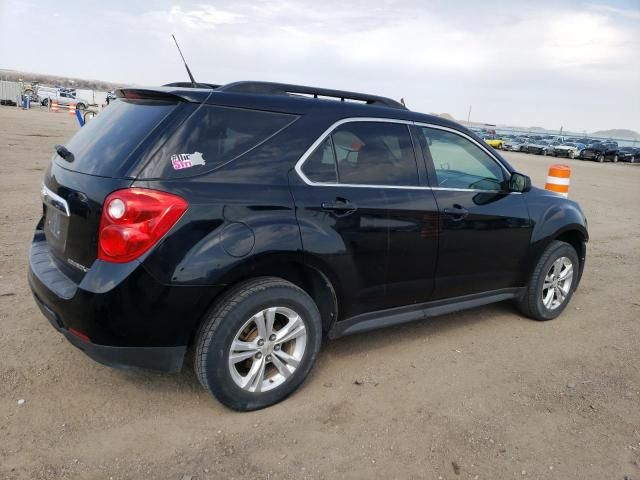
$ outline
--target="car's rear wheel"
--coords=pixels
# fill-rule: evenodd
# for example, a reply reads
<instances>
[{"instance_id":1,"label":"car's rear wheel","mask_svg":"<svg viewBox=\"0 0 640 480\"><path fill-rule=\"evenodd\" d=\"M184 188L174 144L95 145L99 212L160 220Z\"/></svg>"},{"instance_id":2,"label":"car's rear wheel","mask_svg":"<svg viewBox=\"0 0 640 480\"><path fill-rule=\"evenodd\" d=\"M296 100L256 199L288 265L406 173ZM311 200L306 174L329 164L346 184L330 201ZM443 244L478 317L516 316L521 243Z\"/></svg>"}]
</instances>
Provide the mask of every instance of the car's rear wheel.
<instances>
[{"instance_id":1,"label":"car's rear wheel","mask_svg":"<svg viewBox=\"0 0 640 480\"><path fill-rule=\"evenodd\" d=\"M597 158L597 159L599 163L603 163L605 159L605 158L604 154L599 154Z\"/></svg>"},{"instance_id":2,"label":"car's rear wheel","mask_svg":"<svg viewBox=\"0 0 640 480\"><path fill-rule=\"evenodd\" d=\"M320 314L313 300L300 288L284 280L272 277L265 277L246 282L233 289L220 300L201 326L198 336L194 363L197 375L202 385L222 403L235 410L246 411L263 408L281 401L298 388L311 370L320 348L322 333Z\"/></svg>"},{"instance_id":3,"label":"car's rear wheel","mask_svg":"<svg viewBox=\"0 0 640 480\"><path fill-rule=\"evenodd\" d=\"M518 302L519 309L525 315L536 320L552 320L561 314L569 302L577 284L579 268L579 260L575 249L569 244L559 241L553 241L542 254L521 297Z\"/></svg>"}]
</instances>

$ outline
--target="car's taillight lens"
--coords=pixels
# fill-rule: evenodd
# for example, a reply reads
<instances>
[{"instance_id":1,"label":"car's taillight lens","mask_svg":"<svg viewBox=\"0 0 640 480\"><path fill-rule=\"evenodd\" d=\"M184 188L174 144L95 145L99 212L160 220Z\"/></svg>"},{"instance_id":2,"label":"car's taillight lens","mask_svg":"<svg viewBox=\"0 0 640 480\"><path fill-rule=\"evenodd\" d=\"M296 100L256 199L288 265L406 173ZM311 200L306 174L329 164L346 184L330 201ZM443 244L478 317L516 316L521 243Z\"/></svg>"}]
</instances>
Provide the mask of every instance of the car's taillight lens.
<instances>
[{"instance_id":1,"label":"car's taillight lens","mask_svg":"<svg viewBox=\"0 0 640 480\"><path fill-rule=\"evenodd\" d=\"M151 248L178 220L188 208L188 202L179 196L156 190L141 188L129 188L112 192L105 201L100 224L98 247L98 258L107 262L125 263L137 258Z\"/></svg>"}]
</instances>

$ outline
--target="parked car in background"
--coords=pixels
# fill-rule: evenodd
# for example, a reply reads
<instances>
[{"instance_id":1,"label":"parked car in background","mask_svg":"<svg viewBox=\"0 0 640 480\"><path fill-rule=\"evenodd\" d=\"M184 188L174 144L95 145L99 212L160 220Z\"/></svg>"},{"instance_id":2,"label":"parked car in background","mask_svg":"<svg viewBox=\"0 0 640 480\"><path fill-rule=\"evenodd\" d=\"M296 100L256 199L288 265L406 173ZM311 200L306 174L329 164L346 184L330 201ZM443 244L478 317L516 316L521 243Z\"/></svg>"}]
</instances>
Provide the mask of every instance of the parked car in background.
<instances>
[{"instance_id":1,"label":"parked car in background","mask_svg":"<svg viewBox=\"0 0 640 480\"><path fill-rule=\"evenodd\" d=\"M552 156L557 157L566 157L571 159L578 158L581 151L585 148L584 144L575 143L571 142L566 142L561 144L554 147L551 153Z\"/></svg>"},{"instance_id":2,"label":"parked car in background","mask_svg":"<svg viewBox=\"0 0 640 480\"><path fill-rule=\"evenodd\" d=\"M580 157L581 159L601 162L608 161L617 162L619 158L618 153L619 148L617 142L597 142L590 145L582 150Z\"/></svg>"},{"instance_id":3,"label":"parked car in background","mask_svg":"<svg viewBox=\"0 0 640 480\"><path fill-rule=\"evenodd\" d=\"M76 108L80 110L86 109L90 102L84 99L77 98L75 90L58 87L49 87L39 86L38 91L38 100L43 106L47 106L52 100L57 100L59 105L65 105L76 104Z\"/></svg>"},{"instance_id":4,"label":"parked car in background","mask_svg":"<svg viewBox=\"0 0 640 480\"><path fill-rule=\"evenodd\" d=\"M618 151L618 160L621 161L632 163L640 162L640 147L621 147Z\"/></svg>"},{"instance_id":5,"label":"parked car in background","mask_svg":"<svg viewBox=\"0 0 640 480\"><path fill-rule=\"evenodd\" d=\"M555 147L561 145L561 142L556 140L550 140L543 150L543 154L546 155L552 155L553 151Z\"/></svg>"},{"instance_id":6,"label":"parked car in background","mask_svg":"<svg viewBox=\"0 0 640 480\"><path fill-rule=\"evenodd\" d=\"M528 153L541 155L545 153L545 151L551 143L550 141L546 140L537 140L530 143L526 143L524 146L524 150Z\"/></svg>"},{"instance_id":7,"label":"parked car in background","mask_svg":"<svg viewBox=\"0 0 640 480\"><path fill-rule=\"evenodd\" d=\"M493 148L497 149L501 149L503 147L504 141L503 139L497 136L493 135L488 135L490 136L485 136L484 139L485 143L486 143Z\"/></svg>"},{"instance_id":8,"label":"parked car in background","mask_svg":"<svg viewBox=\"0 0 640 480\"><path fill-rule=\"evenodd\" d=\"M520 137L514 139L503 142L502 147L503 150L512 151L521 151L522 147L526 144L527 140L527 139Z\"/></svg>"}]
</instances>

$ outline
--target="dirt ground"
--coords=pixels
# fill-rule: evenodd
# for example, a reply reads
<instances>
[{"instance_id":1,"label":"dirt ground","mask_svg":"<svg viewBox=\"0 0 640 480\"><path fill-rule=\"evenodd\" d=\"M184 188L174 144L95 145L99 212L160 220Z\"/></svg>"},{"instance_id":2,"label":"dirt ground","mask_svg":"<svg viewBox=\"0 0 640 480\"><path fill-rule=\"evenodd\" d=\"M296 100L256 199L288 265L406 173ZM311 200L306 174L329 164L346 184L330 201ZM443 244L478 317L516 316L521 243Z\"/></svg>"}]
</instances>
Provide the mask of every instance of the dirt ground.
<instances>
[{"instance_id":1,"label":"dirt ground","mask_svg":"<svg viewBox=\"0 0 640 480\"><path fill-rule=\"evenodd\" d=\"M560 479L640 479L640 165L594 163L569 160L573 171L570 196L580 202L588 217L591 237L584 279L566 312L556 321L541 323L522 318L508 302L400 327L325 343L316 368L301 389L288 400L264 411L241 414L225 409L202 390L190 368L176 375L117 371L95 363L53 331L32 300L26 280L27 250L40 210L39 187L54 144L63 142L79 127L68 114L0 107L0 400L0 479L317 479L359 478L492 479L527 478ZM551 158L509 153L505 156L542 186Z\"/></svg>"}]
</instances>

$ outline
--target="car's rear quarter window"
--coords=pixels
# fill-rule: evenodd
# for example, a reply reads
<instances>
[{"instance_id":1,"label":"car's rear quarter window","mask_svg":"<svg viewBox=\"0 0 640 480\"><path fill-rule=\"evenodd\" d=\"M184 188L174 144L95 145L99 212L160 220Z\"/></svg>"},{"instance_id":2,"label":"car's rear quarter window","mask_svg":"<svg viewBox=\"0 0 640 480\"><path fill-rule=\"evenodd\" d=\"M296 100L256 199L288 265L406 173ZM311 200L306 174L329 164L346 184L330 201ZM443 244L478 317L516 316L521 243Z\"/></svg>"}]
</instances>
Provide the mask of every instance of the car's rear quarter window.
<instances>
[{"instance_id":1,"label":"car's rear quarter window","mask_svg":"<svg viewBox=\"0 0 640 480\"><path fill-rule=\"evenodd\" d=\"M281 113L207 105L202 105L171 134L165 143L155 151L151 152L149 161L137 177L143 179L159 178L163 179L188 177L206 173L240 156L256 147L286 127L296 119L295 115Z\"/></svg>"}]
</instances>

